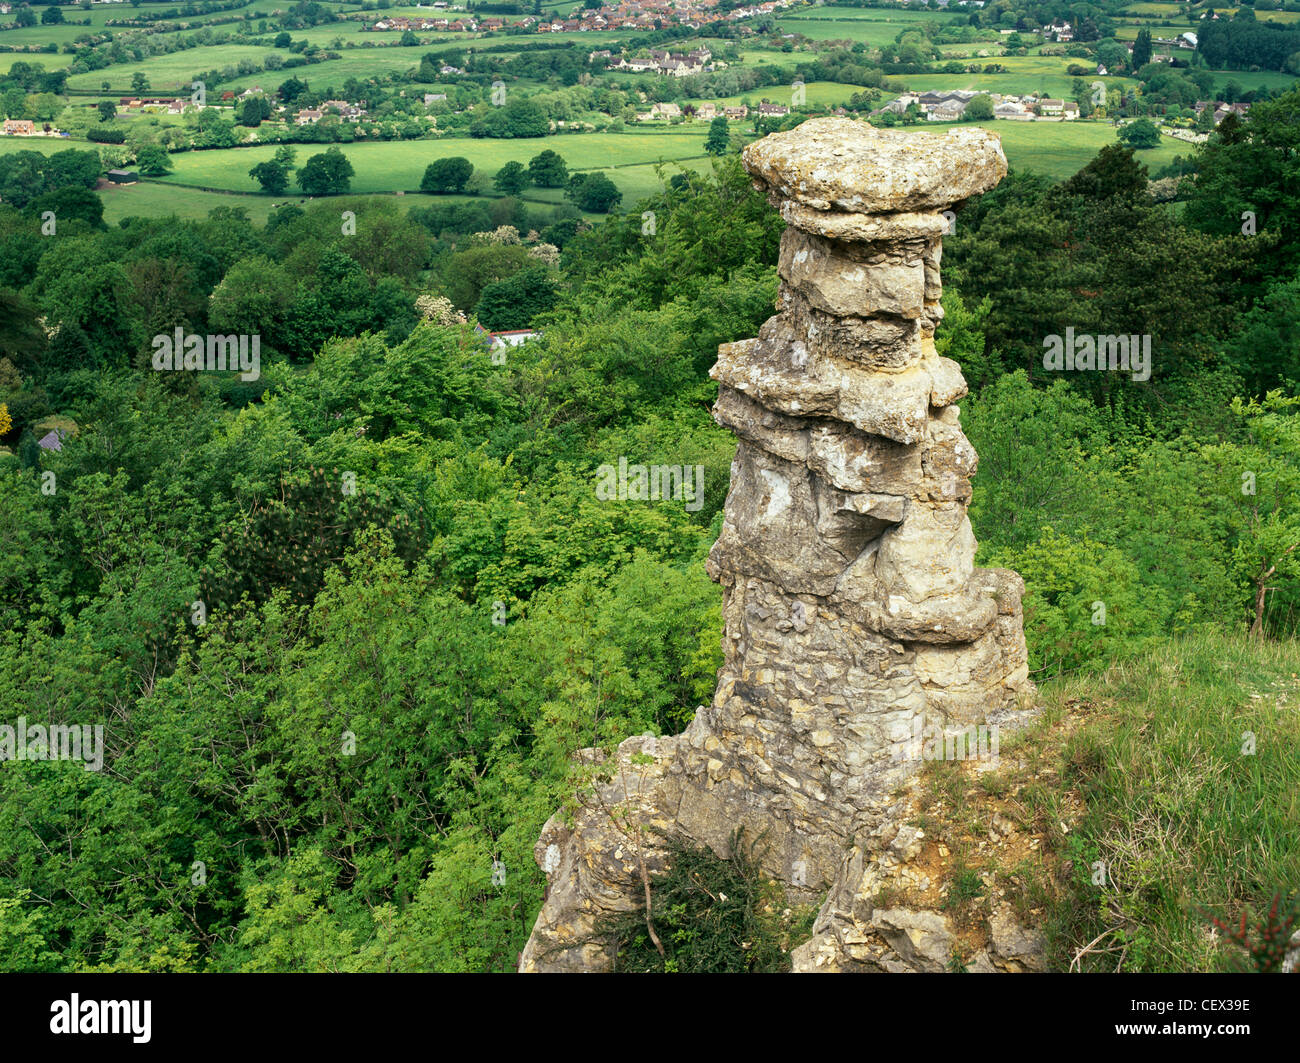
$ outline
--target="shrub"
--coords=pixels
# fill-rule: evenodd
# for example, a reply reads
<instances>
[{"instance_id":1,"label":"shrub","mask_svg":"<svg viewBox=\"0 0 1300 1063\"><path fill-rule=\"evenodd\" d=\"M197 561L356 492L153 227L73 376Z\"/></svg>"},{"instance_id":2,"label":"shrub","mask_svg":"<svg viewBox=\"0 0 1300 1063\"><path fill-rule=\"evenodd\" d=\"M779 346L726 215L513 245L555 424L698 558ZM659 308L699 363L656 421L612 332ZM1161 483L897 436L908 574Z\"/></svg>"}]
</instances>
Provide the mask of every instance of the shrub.
<instances>
[{"instance_id":1,"label":"shrub","mask_svg":"<svg viewBox=\"0 0 1300 1063\"><path fill-rule=\"evenodd\" d=\"M719 859L710 849L688 847L675 839L665 844L671 869L651 880L651 922L663 948L662 956L652 941L644 907L598 924L597 934L610 934L616 949L615 971L672 973L785 972L790 970L788 951L777 921L772 915L781 903L774 884L762 875L756 845L744 846L742 828L732 834L729 859Z\"/></svg>"}]
</instances>

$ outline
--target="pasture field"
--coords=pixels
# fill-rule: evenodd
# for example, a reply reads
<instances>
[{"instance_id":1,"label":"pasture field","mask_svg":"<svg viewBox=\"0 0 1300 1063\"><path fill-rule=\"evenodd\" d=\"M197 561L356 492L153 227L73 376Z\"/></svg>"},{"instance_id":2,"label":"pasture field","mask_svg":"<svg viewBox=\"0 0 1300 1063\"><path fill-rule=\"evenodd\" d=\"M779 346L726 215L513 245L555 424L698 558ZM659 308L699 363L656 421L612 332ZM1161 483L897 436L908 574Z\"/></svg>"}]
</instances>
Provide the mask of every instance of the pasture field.
<instances>
[{"instance_id":1,"label":"pasture field","mask_svg":"<svg viewBox=\"0 0 1300 1063\"><path fill-rule=\"evenodd\" d=\"M107 224L114 227L126 217L179 217L183 219L204 219L216 208L243 209L253 221L262 225L278 206L289 204L304 206L312 201L300 194L275 197L267 195L242 195L193 189L147 181L135 185L100 191L105 207L104 217ZM352 209L361 212L366 204L372 202L396 203L408 210L428 206L492 200L501 197L496 192L477 195L432 195L408 193L400 197L385 193L332 197L339 210ZM646 196L661 190L662 185L652 167L646 166L619 172L630 176L620 187L626 186L624 208L630 209ZM559 190L531 189L520 197L530 208L542 210L565 202ZM588 221L599 222L603 215L583 214ZM669 178L678 171L673 166L664 173Z\"/></svg>"},{"instance_id":2,"label":"pasture field","mask_svg":"<svg viewBox=\"0 0 1300 1063\"><path fill-rule=\"evenodd\" d=\"M1030 170L1058 179L1068 178L1090 162L1101 149L1115 142L1115 127L1103 122L1035 122L992 121L972 124L994 131L1000 138L1010 166L1018 170ZM1173 161L1177 155L1191 153L1192 147L1165 137L1157 148L1137 152L1137 160L1153 172ZM949 127L945 124L937 124L930 128L941 130Z\"/></svg>"},{"instance_id":3,"label":"pasture field","mask_svg":"<svg viewBox=\"0 0 1300 1063\"><path fill-rule=\"evenodd\" d=\"M65 24L43 25L7 30L0 33L0 45L9 46L43 46L54 43L60 47L74 42L76 38L85 34L96 33L104 31L101 17L99 26L86 26ZM102 7L96 14L104 12Z\"/></svg>"},{"instance_id":4,"label":"pasture field","mask_svg":"<svg viewBox=\"0 0 1300 1063\"><path fill-rule=\"evenodd\" d=\"M1153 0L1139 0L1139 2L1130 3L1119 13L1123 15L1137 15L1158 18L1167 18L1177 21L1186 21L1181 15L1177 4L1157 2Z\"/></svg>"},{"instance_id":5,"label":"pasture field","mask_svg":"<svg viewBox=\"0 0 1300 1063\"><path fill-rule=\"evenodd\" d=\"M188 90L192 79L201 72L236 64L241 60L249 60L260 66L267 55L276 53L274 49L245 45L217 45L146 58L139 62L109 66L103 69L70 75L67 84L68 89L98 91L106 80L111 92L130 93L132 75L138 71L148 77L151 92L160 93Z\"/></svg>"},{"instance_id":6,"label":"pasture field","mask_svg":"<svg viewBox=\"0 0 1300 1063\"><path fill-rule=\"evenodd\" d=\"M185 219L204 219L215 208L229 208L245 210L250 218L262 225L278 206L289 204L304 206L310 201L300 194L275 197L267 195L240 195L185 188L146 180L134 185L100 191L105 207L105 221L111 226L116 226L121 219L134 216L147 218L176 216ZM467 202L477 198L496 198L464 195L436 196L412 193L401 197L383 194L336 197L340 209L360 209L370 201L396 202L407 209L431 205Z\"/></svg>"},{"instance_id":7,"label":"pasture field","mask_svg":"<svg viewBox=\"0 0 1300 1063\"><path fill-rule=\"evenodd\" d=\"M16 62L24 62L41 65L47 71L63 69L71 65L74 56L70 54L63 54L14 52L16 53L0 53L0 72L7 73Z\"/></svg>"},{"instance_id":8,"label":"pasture field","mask_svg":"<svg viewBox=\"0 0 1300 1063\"><path fill-rule=\"evenodd\" d=\"M249 217L260 224L264 223L271 212L273 203L299 201L303 197L239 196L207 192L148 181L134 185L105 189L98 192L104 204L104 218L108 225L115 226L124 218L134 216L150 218L175 216L186 219L203 219L213 209L219 207L233 207L247 210Z\"/></svg>"},{"instance_id":9,"label":"pasture field","mask_svg":"<svg viewBox=\"0 0 1300 1063\"><path fill-rule=\"evenodd\" d=\"M797 33L812 40L848 39L862 42L871 47L879 47L893 42L908 26L927 21L947 23L954 17L946 12L887 11L880 9L858 12L847 9L842 12L838 9L831 16L828 9L817 9L813 12L795 13L780 16L777 25L782 33Z\"/></svg>"},{"instance_id":10,"label":"pasture field","mask_svg":"<svg viewBox=\"0 0 1300 1063\"><path fill-rule=\"evenodd\" d=\"M904 82L910 90L920 92L935 90L970 90L1008 95L1044 94L1059 98L1071 98L1074 77L1063 74L1052 75L1011 73L1005 74L982 74L927 74L903 76L892 80ZM1085 79L1090 85L1095 79L1104 82L1108 88L1126 89L1137 84L1133 79L1109 76L1100 78L1095 75Z\"/></svg>"},{"instance_id":11,"label":"pasture field","mask_svg":"<svg viewBox=\"0 0 1300 1063\"><path fill-rule=\"evenodd\" d=\"M513 51L491 54L505 61L542 42L529 38L509 40L504 38L486 40L476 35L450 33L433 35L429 43L414 47L355 48L343 50L340 58L285 71L261 72L238 77L219 86L223 91L229 89L237 92L257 84L265 86L268 77L276 77L275 85L292 74L311 84L317 83L341 85L351 76L361 80L379 74L401 73L418 67L424 55L473 46L480 52L484 44L521 41ZM624 33L594 33L581 34L583 42L593 49L607 46L613 41L627 39ZM560 39L565 35L553 34L551 39Z\"/></svg>"},{"instance_id":12,"label":"pasture field","mask_svg":"<svg viewBox=\"0 0 1300 1063\"><path fill-rule=\"evenodd\" d=\"M1285 89L1294 88L1299 80L1293 75L1277 71L1216 71L1211 71L1214 77L1214 86L1216 91L1220 91L1230 81L1234 81L1244 89L1253 90L1262 86L1271 90L1279 88Z\"/></svg>"},{"instance_id":13,"label":"pasture field","mask_svg":"<svg viewBox=\"0 0 1300 1063\"><path fill-rule=\"evenodd\" d=\"M1262 11L1256 12L1256 17L1259 22L1275 21L1281 23L1289 23L1300 20L1300 12L1291 12L1280 10ZM1237 8L1214 8L1223 17L1235 17Z\"/></svg>"},{"instance_id":14,"label":"pasture field","mask_svg":"<svg viewBox=\"0 0 1300 1063\"><path fill-rule=\"evenodd\" d=\"M667 181L677 174L685 171L708 172L712 164L710 158L701 151L698 155L678 157L662 164L663 179L659 175L660 163L643 163L604 169L606 174L624 195L618 210L623 211L632 210L645 198L661 191ZM562 202L563 198L560 189L547 190L532 188L526 194L525 198ZM588 215L593 219L600 216Z\"/></svg>"},{"instance_id":15,"label":"pasture field","mask_svg":"<svg viewBox=\"0 0 1300 1063\"><path fill-rule=\"evenodd\" d=\"M1182 15L1177 4L1156 2L1152 0L1140 0L1127 6L1120 12L1120 16L1138 16L1150 26L1167 21L1180 25L1194 26L1200 24L1201 9L1195 12L1195 17L1190 19ZM1274 21L1281 23L1290 23L1300 20L1300 12L1275 10L1255 12L1259 22ZM1223 17L1231 18L1235 16L1236 7L1215 7L1213 9Z\"/></svg>"},{"instance_id":16,"label":"pasture field","mask_svg":"<svg viewBox=\"0 0 1300 1063\"><path fill-rule=\"evenodd\" d=\"M34 26L0 32L0 45L56 43L61 46L66 43L73 43L78 36L108 31L118 33L149 27L135 27L107 26L109 19L127 19L138 13L128 5L95 5L89 12L77 7L64 7L65 19L72 20L63 24ZM237 9L181 16L177 21L200 23L234 17L248 12L261 10L269 14L276 4L267 4L264 0L251 0ZM178 0L176 4L149 5L140 9L141 13L156 12L160 9L180 8L185 5ZM215 28L233 30L242 24L237 22L229 22ZM12 16L0 16L0 20L6 24L12 20ZM38 3L32 6L42 8L48 5ZM79 24L89 19L89 25ZM341 8L345 5L326 5Z\"/></svg>"},{"instance_id":17,"label":"pasture field","mask_svg":"<svg viewBox=\"0 0 1300 1063\"><path fill-rule=\"evenodd\" d=\"M319 47L329 47L337 41L341 44L360 39L389 42L400 38L402 30L390 31L363 32L362 23L354 19L287 31L294 41L303 40ZM266 36L275 36L279 31L269 27Z\"/></svg>"},{"instance_id":18,"label":"pasture field","mask_svg":"<svg viewBox=\"0 0 1300 1063\"><path fill-rule=\"evenodd\" d=\"M418 67L422 53L436 49L392 48L360 49L343 53L343 58L311 64L286 70L260 71L222 82L218 87L220 91L240 92L247 88L260 85L264 88L273 88L292 76L313 86L341 86L350 76L362 80L372 76L404 72Z\"/></svg>"},{"instance_id":19,"label":"pasture field","mask_svg":"<svg viewBox=\"0 0 1300 1063\"><path fill-rule=\"evenodd\" d=\"M863 90L863 86L834 82L815 81L807 83L804 87L806 103L810 106L836 106L846 103L853 94ZM763 101L788 105L792 105L792 88L788 85L769 85L731 96L690 102L696 103L709 102L719 103L729 106L736 106L743 103L754 106ZM881 103L885 102L885 96L881 95Z\"/></svg>"},{"instance_id":20,"label":"pasture field","mask_svg":"<svg viewBox=\"0 0 1300 1063\"><path fill-rule=\"evenodd\" d=\"M25 150L39 151L47 154L68 149L84 150L95 149L99 146L80 139L56 137L34 137L0 136L0 154L9 154Z\"/></svg>"},{"instance_id":21,"label":"pasture field","mask_svg":"<svg viewBox=\"0 0 1300 1063\"><path fill-rule=\"evenodd\" d=\"M603 133L516 140L462 138L340 145L355 169L351 190L362 193L418 189L426 166L440 158L462 156L490 178L508 161L526 162L547 147L563 155L571 170L605 170L630 200L631 192L624 185L621 168L705 155L703 144L708 131L705 122L677 127L672 131ZM182 153L172 156L175 172L160 181L236 191L258 191L258 184L247 174L250 168L274 155L274 144ZM313 154L326 150L328 145L295 145L300 164Z\"/></svg>"},{"instance_id":22,"label":"pasture field","mask_svg":"<svg viewBox=\"0 0 1300 1063\"><path fill-rule=\"evenodd\" d=\"M975 56L981 51L989 52L988 62L994 61L1001 49L1000 45L994 42L987 42L978 41L966 43L944 44L940 46L944 58L953 57L964 58Z\"/></svg>"},{"instance_id":23,"label":"pasture field","mask_svg":"<svg viewBox=\"0 0 1300 1063\"><path fill-rule=\"evenodd\" d=\"M667 177L682 168L701 169L710 165L703 148L706 123L676 127L684 132L597 134L523 141L458 139L342 145L354 167L353 192L378 193L417 189L425 167L439 157L466 156L488 180L507 161L525 162L545 147L560 153L572 169L605 171L624 194L623 209L631 209L642 197L656 192L662 185L655 168L662 160ZM1115 141L1115 128L1102 122L1023 123L997 122L977 123L998 133L1011 166L1063 179L1080 170L1103 147ZM176 172L149 185L157 190L169 185L196 185L239 192L257 191L248 169L273 155L274 145L184 153L172 157ZM1159 147L1138 153L1138 158L1153 172L1192 148L1166 137ZM561 190L529 189L524 198L559 203L562 199ZM325 146L296 145L299 164ZM949 127L944 123L908 128L920 132L939 132ZM52 149L88 146L75 142L46 142Z\"/></svg>"},{"instance_id":24,"label":"pasture field","mask_svg":"<svg viewBox=\"0 0 1300 1063\"><path fill-rule=\"evenodd\" d=\"M739 53L742 63L747 67L757 66L762 64L791 70L799 64L808 62L810 58L809 54L800 52L784 53L778 51L759 49L741 49Z\"/></svg>"},{"instance_id":25,"label":"pasture field","mask_svg":"<svg viewBox=\"0 0 1300 1063\"><path fill-rule=\"evenodd\" d=\"M806 20L919 22L938 18L953 17L957 12L929 11L915 11L900 9L873 7L858 8L835 6L821 6L801 9L781 14L780 19Z\"/></svg>"}]
</instances>

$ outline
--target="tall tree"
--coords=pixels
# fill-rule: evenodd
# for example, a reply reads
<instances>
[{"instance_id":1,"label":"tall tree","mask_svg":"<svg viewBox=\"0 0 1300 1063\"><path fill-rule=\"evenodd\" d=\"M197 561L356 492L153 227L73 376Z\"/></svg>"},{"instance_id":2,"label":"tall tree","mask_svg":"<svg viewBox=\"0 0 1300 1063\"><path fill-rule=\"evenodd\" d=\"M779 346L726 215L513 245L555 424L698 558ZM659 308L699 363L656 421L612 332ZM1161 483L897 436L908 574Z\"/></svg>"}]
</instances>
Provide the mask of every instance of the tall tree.
<instances>
[{"instance_id":1,"label":"tall tree","mask_svg":"<svg viewBox=\"0 0 1300 1063\"><path fill-rule=\"evenodd\" d=\"M354 170L350 162L341 150L335 147L323 153L312 156L298 171L297 180L300 188L309 195L345 194L350 188L350 183Z\"/></svg>"},{"instance_id":2,"label":"tall tree","mask_svg":"<svg viewBox=\"0 0 1300 1063\"><path fill-rule=\"evenodd\" d=\"M517 195L525 190L530 184L529 172L520 162L512 161L504 165L496 174L494 180L494 186L500 191L508 195Z\"/></svg>"},{"instance_id":3,"label":"tall tree","mask_svg":"<svg viewBox=\"0 0 1300 1063\"><path fill-rule=\"evenodd\" d=\"M249 175L258 182L264 192L274 195L282 194L288 186L288 173L280 163L273 159L259 163L249 170Z\"/></svg>"},{"instance_id":4,"label":"tall tree","mask_svg":"<svg viewBox=\"0 0 1300 1063\"><path fill-rule=\"evenodd\" d=\"M528 165L529 175L533 183L539 187L550 188L564 187L568 179L568 170L564 159L552 149L546 149L531 159Z\"/></svg>"},{"instance_id":5,"label":"tall tree","mask_svg":"<svg viewBox=\"0 0 1300 1063\"><path fill-rule=\"evenodd\" d=\"M728 122L725 116L718 116L711 121L705 145L706 152L712 155L724 155L730 146L730 138L728 128Z\"/></svg>"},{"instance_id":6,"label":"tall tree","mask_svg":"<svg viewBox=\"0 0 1300 1063\"><path fill-rule=\"evenodd\" d=\"M1152 61L1152 38L1149 29L1143 25L1137 32L1132 54L1132 68L1136 71Z\"/></svg>"},{"instance_id":7,"label":"tall tree","mask_svg":"<svg viewBox=\"0 0 1300 1063\"><path fill-rule=\"evenodd\" d=\"M450 157L437 160L427 166L420 185L421 191L432 193L453 193L462 191L475 170L473 166L465 157Z\"/></svg>"}]
</instances>

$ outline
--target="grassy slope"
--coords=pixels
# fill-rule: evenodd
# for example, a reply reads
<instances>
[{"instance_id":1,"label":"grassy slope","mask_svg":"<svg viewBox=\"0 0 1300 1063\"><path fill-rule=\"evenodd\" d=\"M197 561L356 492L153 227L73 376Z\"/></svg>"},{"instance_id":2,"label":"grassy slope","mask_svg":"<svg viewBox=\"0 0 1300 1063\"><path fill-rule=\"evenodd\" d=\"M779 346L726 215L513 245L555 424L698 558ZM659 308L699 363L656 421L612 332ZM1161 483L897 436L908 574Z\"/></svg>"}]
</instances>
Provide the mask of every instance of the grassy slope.
<instances>
[{"instance_id":1,"label":"grassy slope","mask_svg":"<svg viewBox=\"0 0 1300 1063\"><path fill-rule=\"evenodd\" d=\"M1085 970L1202 971L1224 969L1238 956L1211 932L1207 913L1229 918L1266 909L1274 892L1300 887L1300 757L1300 644L1252 641L1241 635L1209 633L1173 639L1148 654L1112 665L1104 674L1052 681L1039 691L1045 714L1028 731L1002 743L999 771L979 776L963 764L936 762L927 772L926 834L953 853L945 869L955 912L969 921L987 914L991 887L1003 891L1023 918L1046 928L1054 968L1065 970L1074 961ZM995 811L1035 845L1009 846L1007 857L985 843ZM1242 753L1245 732L1256 735L1254 755ZM1105 885L1093 885L1098 860L1105 864Z\"/></svg>"}]
</instances>

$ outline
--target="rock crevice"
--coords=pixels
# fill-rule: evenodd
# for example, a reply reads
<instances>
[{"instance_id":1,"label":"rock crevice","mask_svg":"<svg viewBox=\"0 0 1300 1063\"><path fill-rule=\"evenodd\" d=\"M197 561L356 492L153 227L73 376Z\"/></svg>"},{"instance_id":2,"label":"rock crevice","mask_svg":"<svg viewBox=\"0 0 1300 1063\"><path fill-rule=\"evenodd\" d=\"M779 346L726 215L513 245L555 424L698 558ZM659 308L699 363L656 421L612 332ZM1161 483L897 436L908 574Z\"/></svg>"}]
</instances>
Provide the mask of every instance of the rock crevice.
<instances>
[{"instance_id":1,"label":"rock crevice","mask_svg":"<svg viewBox=\"0 0 1300 1063\"><path fill-rule=\"evenodd\" d=\"M833 918L836 897L855 897L873 838L894 837L898 787L920 766L905 739L922 725L949 731L1013 719L1018 702L1030 692L1020 604L1024 584L1014 572L975 568L976 543L966 511L978 459L961 430L957 403L967 390L958 365L935 351L934 330L941 318L939 263L947 209L995 185L1007 172L999 142L988 132L898 133L843 119L816 119L748 146L743 163L787 223L780 252L778 312L749 340L723 345L711 376L720 384L714 418L739 438L721 532L706 567L723 589L724 658L715 695L681 736L629 738L572 818L553 816L536 847L549 893L522 959L522 970L599 970L612 964L608 944L593 936L600 916L640 904L644 877L664 864L649 831L707 845L723 856L736 827L765 840L764 867L798 899L827 897L820 922Z\"/></svg>"}]
</instances>

